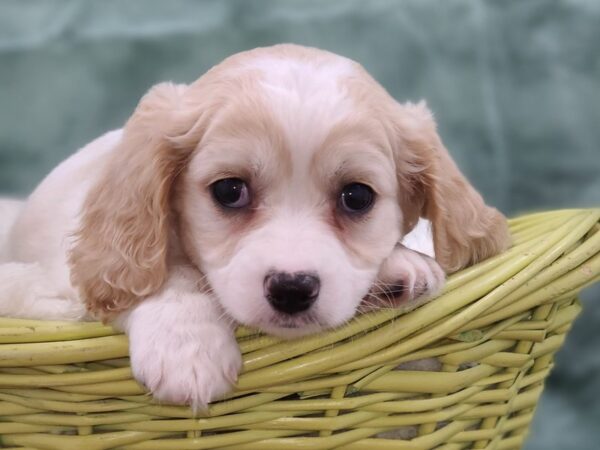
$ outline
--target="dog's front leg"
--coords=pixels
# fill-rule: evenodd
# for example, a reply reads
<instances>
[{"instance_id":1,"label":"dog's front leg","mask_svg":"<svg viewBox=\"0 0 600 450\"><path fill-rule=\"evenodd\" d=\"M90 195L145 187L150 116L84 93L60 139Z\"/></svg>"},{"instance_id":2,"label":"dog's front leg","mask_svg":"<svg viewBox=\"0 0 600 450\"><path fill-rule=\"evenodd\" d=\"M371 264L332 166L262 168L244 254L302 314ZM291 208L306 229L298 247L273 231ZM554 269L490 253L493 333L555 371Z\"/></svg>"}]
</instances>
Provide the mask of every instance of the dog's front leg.
<instances>
[{"instance_id":1,"label":"dog's front leg","mask_svg":"<svg viewBox=\"0 0 600 450\"><path fill-rule=\"evenodd\" d=\"M115 322L129 336L131 366L134 377L149 389L155 398L166 403L189 404L194 410L203 409L211 401L220 399L232 388L241 367L241 354L234 336L232 321L225 317L217 301L201 291L198 285L200 274L191 268L180 267L171 270L170 277L161 292L145 299L129 311L120 315Z\"/></svg>"},{"instance_id":2,"label":"dog's front leg","mask_svg":"<svg viewBox=\"0 0 600 450\"><path fill-rule=\"evenodd\" d=\"M433 258L408 248L399 243L394 249L392 253L383 263L379 271L377 279L365 304L372 307L415 307L423 303L440 291L444 284L445 278L445 273L439 265Z\"/></svg>"}]
</instances>

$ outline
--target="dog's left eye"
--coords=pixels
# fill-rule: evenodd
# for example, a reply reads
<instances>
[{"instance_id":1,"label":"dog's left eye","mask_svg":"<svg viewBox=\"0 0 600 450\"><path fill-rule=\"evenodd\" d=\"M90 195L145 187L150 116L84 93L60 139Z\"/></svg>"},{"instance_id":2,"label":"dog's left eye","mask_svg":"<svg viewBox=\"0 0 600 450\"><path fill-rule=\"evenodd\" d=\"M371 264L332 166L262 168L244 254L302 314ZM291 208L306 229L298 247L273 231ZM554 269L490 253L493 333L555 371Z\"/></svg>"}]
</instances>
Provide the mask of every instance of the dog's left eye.
<instances>
[{"instance_id":1,"label":"dog's left eye","mask_svg":"<svg viewBox=\"0 0 600 450\"><path fill-rule=\"evenodd\" d=\"M340 196L340 205L346 212L357 213L365 212L372 206L375 195L371 187L361 183L350 183L342 188Z\"/></svg>"},{"instance_id":2,"label":"dog's left eye","mask_svg":"<svg viewBox=\"0 0 600 450\"><path fill-rule=\"evenodd\" d=\"M215 182L211 186L213 197L222 205L229 208L241 208L247 206L250 202L250 196L247 184L242 180L238 178L226 178Z\"/></svg>"}]
</instances>

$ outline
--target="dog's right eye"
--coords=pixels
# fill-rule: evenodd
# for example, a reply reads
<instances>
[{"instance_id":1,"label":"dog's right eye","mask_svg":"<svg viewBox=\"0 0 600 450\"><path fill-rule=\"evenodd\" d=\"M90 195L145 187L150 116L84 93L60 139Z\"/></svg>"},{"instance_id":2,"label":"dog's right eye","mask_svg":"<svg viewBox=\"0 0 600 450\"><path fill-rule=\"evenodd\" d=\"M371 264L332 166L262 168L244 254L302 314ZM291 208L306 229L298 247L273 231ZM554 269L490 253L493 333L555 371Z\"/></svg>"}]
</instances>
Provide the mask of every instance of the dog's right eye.
<instances>
[{"instance_id":1,"label":"dog's right eye","mask_svg":"<svg viewBox=\"0 0 600 450\"><path fill-rule=\"evenodd\" d=\"M246 206L250 203L250 196L247 184L242 180L238 178L226 178L214 182L211 186L212 193L215 200L223 206L229 208L242 208Z\"/></svg>"}]
</instances>

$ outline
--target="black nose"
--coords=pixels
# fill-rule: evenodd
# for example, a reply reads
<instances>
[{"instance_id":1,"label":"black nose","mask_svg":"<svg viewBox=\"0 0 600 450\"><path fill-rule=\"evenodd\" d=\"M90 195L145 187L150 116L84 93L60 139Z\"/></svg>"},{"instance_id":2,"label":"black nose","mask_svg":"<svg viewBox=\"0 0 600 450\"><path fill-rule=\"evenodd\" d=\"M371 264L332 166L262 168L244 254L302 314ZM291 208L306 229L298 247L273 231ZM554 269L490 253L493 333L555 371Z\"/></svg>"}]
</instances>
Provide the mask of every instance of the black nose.
<instances>
[{"instance_id":1,"label":"black nose","mask_svg":"<svg viewBox=\"0 0 600 450\"><path fill-rule=\"evenodd\" d=\"M319 294L320 286L320 279L314 274L303 272L288 273L286 272L271 272L265 278L264 283L265 295L274 309L289 314L295 314L307 310L314 302Z\"/></svg>"}]
</instances>

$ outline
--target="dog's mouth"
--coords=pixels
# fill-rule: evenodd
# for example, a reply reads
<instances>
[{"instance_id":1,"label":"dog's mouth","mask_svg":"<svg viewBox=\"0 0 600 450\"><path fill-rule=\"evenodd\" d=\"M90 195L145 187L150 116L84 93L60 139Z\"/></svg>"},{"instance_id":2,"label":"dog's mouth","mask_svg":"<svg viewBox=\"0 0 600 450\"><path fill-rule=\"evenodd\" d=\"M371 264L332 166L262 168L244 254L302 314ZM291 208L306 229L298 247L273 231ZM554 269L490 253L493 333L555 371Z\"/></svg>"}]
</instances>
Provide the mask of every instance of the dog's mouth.
<instances>
[{"instance_id":1,"label":"dog's mouth","mask_svg":"<svg viewBox=\"0 0 600 450\"><path fill-rule=\"evenodd\" d=\"M315 313L308 311L308 312L292 315L274 312L257 326L267 333L283 337L297 337L318 332L328 327Z\"/></svg>"},{"instance_id":2,"label":"dog's mouth","mask_svg":"<svg viewBox=\"0 0 600 450\"><path fill-rule=\"evenodd\" d=\"M304 313L306 314L292 316L284 314L275 314L273 318L271 318L271 323L279 327L286 328L294 329L303 327L307 326L316 325L322 327L321 323L318 319L315 314L309 313Z\"/></svg>"}]
</instances>

